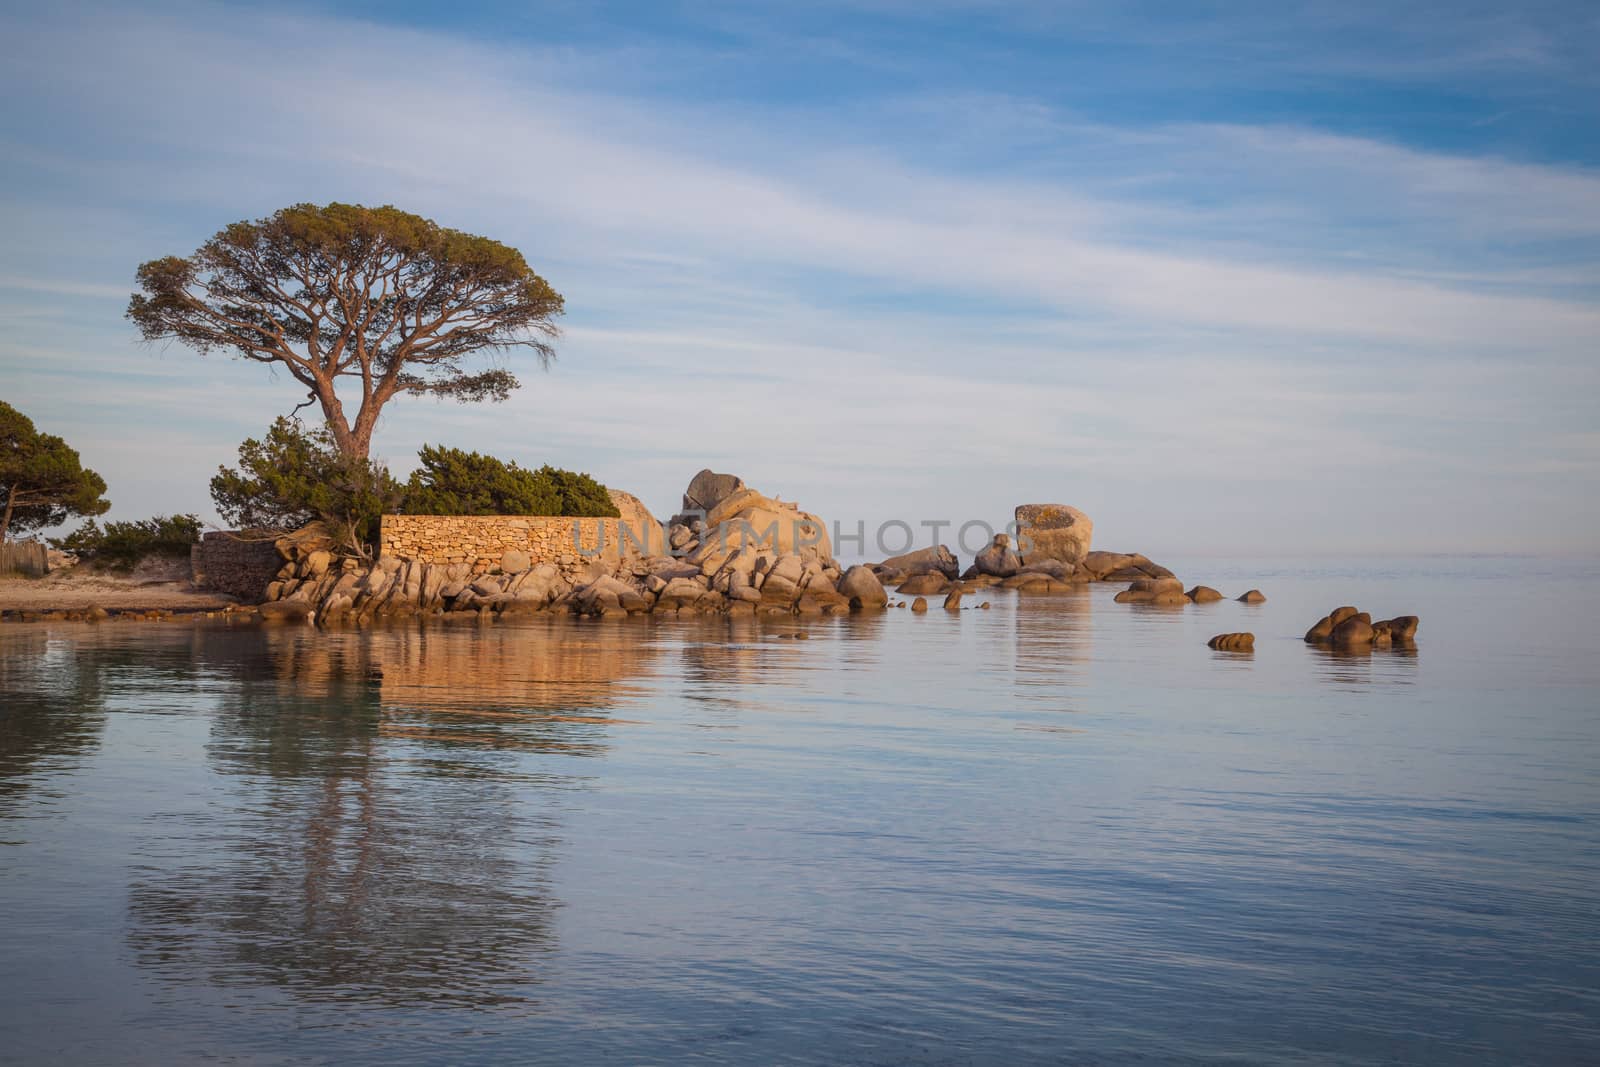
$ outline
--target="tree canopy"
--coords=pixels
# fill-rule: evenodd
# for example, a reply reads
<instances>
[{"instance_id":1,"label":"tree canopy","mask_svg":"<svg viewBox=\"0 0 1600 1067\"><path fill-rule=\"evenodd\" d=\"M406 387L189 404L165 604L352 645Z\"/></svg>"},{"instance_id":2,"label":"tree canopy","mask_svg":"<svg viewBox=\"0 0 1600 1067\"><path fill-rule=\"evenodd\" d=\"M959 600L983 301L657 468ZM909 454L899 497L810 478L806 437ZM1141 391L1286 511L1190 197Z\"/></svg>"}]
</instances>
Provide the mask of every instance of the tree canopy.
<instances>
[{"instance_id":1,"label":"tree canopy","mask_svg":"<svg viewBox=\"0 0 1600 1067\"><path fill-rule=\"evenodd\" d=\"M512 248L491 239L459 232L390 206L333 205L295 204L265 219L229 225L190 256L155 259L138 268L139 293L132 296L127 313L147 341L175 340L202 353L218 350L285 369L320 404L330 437L341 454L366 458L381 409L399 393L427 394L467 401L504 399L519 384L513 373L497 365L471 372L464 364L470 356L526 350L548 365L564 299ZM352 416L339 392L345 386L355 402Z\"/></svg>"},{"instance_id":2,"label":"tree canopy","mask_svg":"<svg viewBox=\"0 0 1600 1067\"><path fill-rule=\"evenodd\" d=\"M604 486L586 474L558 469L547 465L533 471L488 455L426 444L419 452L420 465L408 482L404 505L407 513L443 515L548 515L618 517L619 513Z\"/></svg>"},{"instance_id":3,"label":"tree canopy","mask_svg":"<svg viewBox=\"0 0 1600 1067\"><path fill-rule=\"evenodd\" d=\"M17 533L57 526L72 516L97 516L109 510L110 502L103 498L107 485L97 473L82 466L79 454L60 437L39 432L29 418L7 403L0 401L0 508L0 541Z\"/></svg>"}]
</instances>

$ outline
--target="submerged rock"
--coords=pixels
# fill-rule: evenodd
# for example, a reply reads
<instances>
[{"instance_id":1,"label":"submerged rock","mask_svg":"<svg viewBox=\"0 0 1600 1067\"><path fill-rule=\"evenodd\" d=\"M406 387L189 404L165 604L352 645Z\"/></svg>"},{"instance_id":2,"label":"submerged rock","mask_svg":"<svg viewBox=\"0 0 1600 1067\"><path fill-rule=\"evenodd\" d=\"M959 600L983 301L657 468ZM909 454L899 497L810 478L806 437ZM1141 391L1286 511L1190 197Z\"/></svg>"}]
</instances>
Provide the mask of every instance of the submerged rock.
<instances>
[{"instance_id":1,"label":"submerged rock","mask_svg":"<svg viewBox=\"0 0 1600 1067\"><path fill-rule=\"evenodd\" d=\"M1201 585L1197 585L1185 594L1186 598L1193 603L1210 603L1224 599L1223 594L1213 588Z\"/></svg>"},{"instance_id":2,"label":"submerged rock","mask_svg":"<svg viewBox=\"0 0 1600 1067\"><path fill-rule=\"evenodd\" d=\"M1216 635L1208 641L1208 646L1214 650L1242 652L1253 651L1254 634L1247 632L1236 632Z\"/></svg>"},{"instance_id":3,"label":"submerged rock","mask_svg":"<svg viewBox=\"0 0 1600 1067\"><path fill-rule=\"evenodd\" d=\"M1116 594L1114 600L1118 603L1142 603L1163 606L1174 606L1188 603L1181 582L1173 576L1161 578L1145 578L1134 580L1128 588Z\"/></svg>"},{"instance_id":4,"label":"submerged rock","mask_svg":"<svg viewBox=\"0 0 1600 1067\"><path fill-rule=\"evenodd\" d=\"M1254 604L1262 603L1266 601L1266 597L1257 589L1252 589L1236 598L1240 602Z\"/></svg>"}]
</instances>

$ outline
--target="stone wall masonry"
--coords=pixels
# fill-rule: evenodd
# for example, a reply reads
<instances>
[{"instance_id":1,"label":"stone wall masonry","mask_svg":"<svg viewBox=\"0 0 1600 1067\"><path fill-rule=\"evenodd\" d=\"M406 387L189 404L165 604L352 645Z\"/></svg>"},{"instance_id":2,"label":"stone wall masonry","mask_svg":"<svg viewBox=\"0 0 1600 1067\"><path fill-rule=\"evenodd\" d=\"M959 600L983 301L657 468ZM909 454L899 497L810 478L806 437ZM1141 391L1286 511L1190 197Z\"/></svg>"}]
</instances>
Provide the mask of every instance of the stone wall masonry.
<instances>
[{"instance_id":1,"label":"stone wall masonry","mask_svg":"<svg viewBox=\"0 0 1600 1067\"><path fill-rule=\"evenodd\" d=\"M191 547L192 581L196 587L222 592L239 598L248 603L257 603L284 563L271 540L245 540L228 531L212 531L203 535L202 539Z\"/></svg>"},{"instance_id":2,"label":"stone wall masonry","mask_svg":"<svg viewBox=\"0 0 1600 1067\"><path fill-rule=\"evenodd\" d=\"M555 564L567 581L587 579L598 563L611 572L643 535L631 530L632 540L625 541L622 520L554 516L460 516L384 515L381 520L380 557L437 564L467 564L476 575L502 568L507 552L527 554L527 561L515 561L521 569L543 563Z\"/></svg>"}]
</instances>

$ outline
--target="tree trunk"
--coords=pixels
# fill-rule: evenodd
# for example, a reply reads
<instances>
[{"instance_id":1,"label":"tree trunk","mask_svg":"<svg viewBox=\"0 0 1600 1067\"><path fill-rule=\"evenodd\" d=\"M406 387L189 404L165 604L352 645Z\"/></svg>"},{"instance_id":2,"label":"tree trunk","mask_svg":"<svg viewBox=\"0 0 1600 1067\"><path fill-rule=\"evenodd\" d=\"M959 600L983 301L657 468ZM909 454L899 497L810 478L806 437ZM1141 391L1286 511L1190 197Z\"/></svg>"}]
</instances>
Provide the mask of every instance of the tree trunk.
<instances>
[{"instance_id":1,"label":"tree trunk","mask_svg":"<svg viewBox=\"0 0 1600 1067\"><path fill-rule=\"evenodd\" d=\"M10 522L13 515L16 496L18 491L17 487L14 483L9 489L3 514L0 518L0 542L5 542Z\"/></svg>"},{"instance_id":2,"label":"tree trunk","mask_svg":"<svg viewBox=\"0 0 1600 1067\"><path fill-rule=\"evenodd\" d=\"M345 415L341 404L334 394L331 385L324 389L319 386L317 392L325 417L325 424L340 454L344 456L366 459L370 445L370 433L367 440L360 440L357 433L353 432Z\"/></svg>"}]
</instances>

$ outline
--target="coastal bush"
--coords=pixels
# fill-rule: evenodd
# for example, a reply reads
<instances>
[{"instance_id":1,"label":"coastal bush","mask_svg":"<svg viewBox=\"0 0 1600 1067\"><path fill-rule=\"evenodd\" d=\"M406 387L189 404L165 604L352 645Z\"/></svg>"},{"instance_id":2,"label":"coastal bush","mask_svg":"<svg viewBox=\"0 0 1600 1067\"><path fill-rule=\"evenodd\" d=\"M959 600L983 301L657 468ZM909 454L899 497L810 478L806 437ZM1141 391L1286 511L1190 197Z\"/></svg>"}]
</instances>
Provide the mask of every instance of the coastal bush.
<instances>
[{"instance_id":1,"label":"coastal bush","mask_svg":"<svg viewBox=\"0 0 1600 1067\"><path fill-rule=\"evenodd\" d=\"M619 517L619 512L604 486L588 475L547 466L532 471L492 456L454 448L426 445L418 453L421 464L406 485L404 511L410 514L445 515L552 515L594 517Z\"/></svg>"},{"instance_id":2,"label":"coastal bush","mask_svg":"<svg viewBox=\"0 0 1600 1067\"><path fill-rule=\"evenodd\" d=\"M130 569L147 557L186 558L192 545L200 539L202 524L197 516L189 513L167 516L157 516L147 520L107 522L103 528L92 518L67 536L50 542L54 547L74 554L83 562L118 569Z\"/></svg>"},{"instance_id":3,"label":"coastal bush","mask_svg":"<svg viewBox=\"0 0 1600 1067\"><path fill-rule=\"evenodd\" d=\"M295 418L279 417L261 440L248 439L240 445L237 470L221 466L209 485L216 509L227 521L239 527L260 530L294 530L320 519L331 530L343 550L366 560L371 557L382 513L399 511L405 490L383 467L364 458L341 453L327 429L308 429Z\"/></svg>"}]
</instances>

